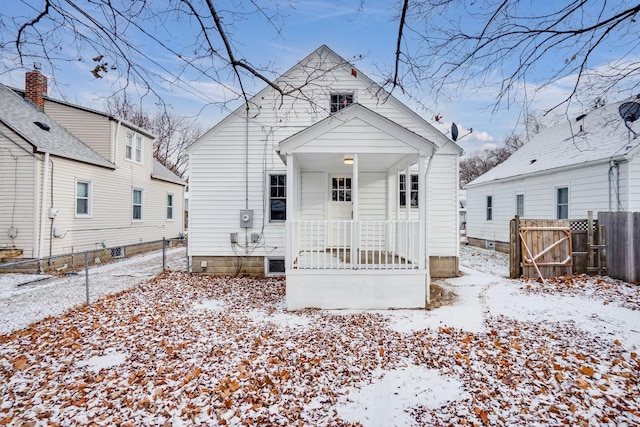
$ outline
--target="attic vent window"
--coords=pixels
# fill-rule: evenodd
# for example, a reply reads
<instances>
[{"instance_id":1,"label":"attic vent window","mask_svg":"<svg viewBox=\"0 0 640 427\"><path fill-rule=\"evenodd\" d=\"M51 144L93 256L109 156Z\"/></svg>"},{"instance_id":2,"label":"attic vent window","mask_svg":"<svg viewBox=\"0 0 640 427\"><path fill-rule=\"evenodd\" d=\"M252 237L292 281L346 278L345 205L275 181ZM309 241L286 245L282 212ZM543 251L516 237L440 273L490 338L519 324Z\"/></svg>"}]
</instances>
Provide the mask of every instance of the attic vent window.
<instances>
[{"instance_id":1,"label":"attic vent window","mask_svg":"<svg viewBox=\"0 0 640 427\"><path fill-rule=\"evenodd\" d=\"M330 95L330 112L335 113L347 107L352 104L353 104L354 100L354 93L334 93Z\"/></svg>"},{"instance_id":2,"label":"attic vent window","mask_svg":"<svg viewBox=\"0 0 640 427\"><path fill-rule=\"evenodd\" d=\"M34 124L39 127L39 128L43 130L48 131L50 130L50 126L45 123L43 123L39 121L35 121Z\"/></svg>"}]
</instances>

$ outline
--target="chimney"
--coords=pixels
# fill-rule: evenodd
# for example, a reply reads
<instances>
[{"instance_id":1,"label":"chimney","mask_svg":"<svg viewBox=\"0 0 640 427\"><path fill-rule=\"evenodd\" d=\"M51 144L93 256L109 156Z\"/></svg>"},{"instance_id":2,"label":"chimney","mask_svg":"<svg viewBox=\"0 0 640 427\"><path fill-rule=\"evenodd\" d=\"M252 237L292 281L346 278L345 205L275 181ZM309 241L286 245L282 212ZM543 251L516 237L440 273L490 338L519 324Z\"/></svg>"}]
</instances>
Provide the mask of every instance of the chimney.
<instances>
[{"instance_id":1,"label":"chimney","mask_svg":"<svg viewBox=\"0 0 640 427\"><path fill-rule=\"evenodd\" d=\"M25 97L36 105L40 110L44 110L44 98L47 94L47 78L41 74L37 65L36 65L34 70L26 73L25 78Z\"/></svg>"}]
</instances>

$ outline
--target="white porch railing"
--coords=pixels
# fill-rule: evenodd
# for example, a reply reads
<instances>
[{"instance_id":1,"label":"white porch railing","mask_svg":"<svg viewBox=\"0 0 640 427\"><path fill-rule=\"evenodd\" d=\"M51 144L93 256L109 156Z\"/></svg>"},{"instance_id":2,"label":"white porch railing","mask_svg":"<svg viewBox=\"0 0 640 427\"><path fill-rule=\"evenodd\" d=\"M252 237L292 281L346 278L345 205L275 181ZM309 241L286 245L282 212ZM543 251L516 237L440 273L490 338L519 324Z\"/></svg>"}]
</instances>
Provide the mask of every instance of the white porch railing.
<instances>
[{"instance_id":1,"label":"white porch railing","mask_svg":"<svg viewBox=\"0 0 640 427\"><path fill-rule=\"evenodd\" d=\"M378 269L382 270L397 269L419 269L419 221L404 220L388 221L312 220L291 221L293 249L292 260L294 269Z\"/></svg>"}]
</instances>

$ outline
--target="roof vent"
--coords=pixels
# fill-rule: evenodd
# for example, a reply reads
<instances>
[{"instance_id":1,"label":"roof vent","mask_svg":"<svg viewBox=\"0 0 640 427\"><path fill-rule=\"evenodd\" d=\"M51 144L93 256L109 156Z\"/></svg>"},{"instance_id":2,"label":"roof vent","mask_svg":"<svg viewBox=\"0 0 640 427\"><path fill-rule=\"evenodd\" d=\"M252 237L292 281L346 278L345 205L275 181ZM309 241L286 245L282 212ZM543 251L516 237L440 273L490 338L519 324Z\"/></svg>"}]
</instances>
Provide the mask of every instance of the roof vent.
<instances>
[{"instance_id":1,"label":"roof vent","mask_svg":"<svg viewBox=\"0 0 640 427\"><path fill-rule=\"evenodd\" d=\"M530 165L536 162L537 160L538 159L533 159L530 161Z\"/></svg>"},{"instance_id":2,"label":"roof vent","mask_svg":"<svg viewBox=\"0 0 640 427\"><path fill-rule=\"evenodd\" d=\"M579 121L585 118L587 114L583 114L579 115L576 119L576 121Z\"/></svg>"},{"instance_id":3,"label":"roof vent","mask_svg":"<svg viewBox=\"0 0 640 427\"><path fill-rule=\"evenodd\" d=\"M50 130L50 126L48 124L40 122L41 121L34 121L34 124L39 127L39 128L43 130L48 131Z\"/></svg>"}]
</instances>

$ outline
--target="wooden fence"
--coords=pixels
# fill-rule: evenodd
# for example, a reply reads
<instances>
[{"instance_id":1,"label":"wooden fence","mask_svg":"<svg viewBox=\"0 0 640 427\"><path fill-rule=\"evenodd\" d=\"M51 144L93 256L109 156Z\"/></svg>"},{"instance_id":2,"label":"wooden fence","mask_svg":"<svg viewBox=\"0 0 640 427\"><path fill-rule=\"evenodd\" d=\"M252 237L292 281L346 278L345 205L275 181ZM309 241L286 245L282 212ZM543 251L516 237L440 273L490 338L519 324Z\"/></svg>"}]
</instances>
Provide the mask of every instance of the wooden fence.
<instances>
[{"instance_id":1,"label":"wooden fence","mask_svg":"<svg viewBox=\"0 0 640 427\"><path fill-rule=\"evenodd\" d=\"M593 219L591 211L586 219L560 220L536 219L521 219L516 216L510 223L510 278L527 277L552 277L591 272L601 274L606 270L604 238L604 229Z\"/></svg>"},{"instance_id":2,"label":"wooden fence","mask_svg":"<svg viewBox=\"0 0 640 427\"><path fill-rule=\"evenodd\" d=\"M606 252L607 274L611 277L631 283L636 283L640 282L640 212L598 212L598 221L605 226L606 239L608 248Z\"/></svg>"}]
</instances>

